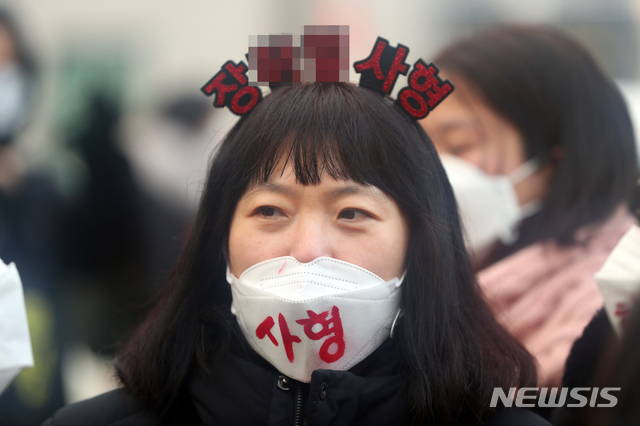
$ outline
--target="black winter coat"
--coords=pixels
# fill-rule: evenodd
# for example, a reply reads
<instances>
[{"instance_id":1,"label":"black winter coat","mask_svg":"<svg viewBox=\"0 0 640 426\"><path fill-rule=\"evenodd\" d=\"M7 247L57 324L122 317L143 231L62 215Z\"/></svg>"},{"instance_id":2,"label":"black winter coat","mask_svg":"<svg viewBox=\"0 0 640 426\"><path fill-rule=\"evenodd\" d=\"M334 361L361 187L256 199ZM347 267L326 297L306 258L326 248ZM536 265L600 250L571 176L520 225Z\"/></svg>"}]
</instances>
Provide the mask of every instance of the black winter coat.
<instances>
[{"instance_id":1,"label":"black winter coat","mask_svg":"<svg viewBox=\"0 0 640 426\"><path fill-rule=\"evenodd\" d=\"M394 374L388 358L390 344L387 342L365 360L349 371L315 370L310 384L301 383L282 375L252 350L245 349L228 357L225 362L218 361L207 380L203 375L194 374L187 383L185 395L172 419L165 422L163 426L211 425L216 426L279 426L402 425L407 421L403 398L404 383L400 375ZM156 426L136 404L131 394L122 388L63 408L41 426ZM527 410L512 408L497 414L483 424L487 426L548 426L547 421ZM455 423L460 426L468 423Z\"/></svg>"}]
</instances>

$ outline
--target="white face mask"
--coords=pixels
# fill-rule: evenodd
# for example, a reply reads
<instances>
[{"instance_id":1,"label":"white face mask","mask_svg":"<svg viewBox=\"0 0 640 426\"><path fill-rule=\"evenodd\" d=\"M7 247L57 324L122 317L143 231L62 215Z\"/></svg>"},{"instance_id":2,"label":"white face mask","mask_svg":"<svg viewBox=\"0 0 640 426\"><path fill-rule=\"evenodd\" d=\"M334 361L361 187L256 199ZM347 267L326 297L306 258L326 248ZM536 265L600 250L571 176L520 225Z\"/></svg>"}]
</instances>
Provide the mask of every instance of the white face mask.
<instances>
[{"instance_id":1,"label":"white face mask","mask_svg":"<svg viewBox=\"0 0 640 426\"><path fill-rule=\"evenodd\" d=\"M16 64L10 63L0 64L0 139L9 136L15 132L25 123L27 114L27 82L20 69Z\"/></svg>"},{"instance_id":2,"label":"white face mask","mask_svg":"<svg viewBox=\"0 0 640 426\"><path fill-rule=\"evenodd\" d=\"M233 301L231 309L251 347L279 371L287 376L302 382L310 382L312 371L319 369L346 370L356 365L382 344L390 334L390 330L399 313L400 287L404 277L393 279L387 282L368 270L346 262L326 257L320 257L308 263L300 263L295 258L286 256L259 263L247 269L238 279L227 268L227 279L231 286Z\"/></svg>"},{"instance_id":3,"label":"white face mask","mask_svg":"<svg viewBox=\"0 0 640 426\"><path fill-rule=\"evenodd\" d=\"M539 200L520 206L514 186L533 174L539 169L539 163L537 159L529 160L507 175L489 175L473 164L456 156L443 154L441 160L453 189L458 206L459 212L465 231L467 247L476 253L499 240L506 244L513 243L517 238L517 228L522 219L529 216L538 211L541 205Z\"/></svg>"},{"instance_id":4,"label":"white face mask","mask_svg":"<svg viewBox=\"0 0 640 426\"><path fill-rule=\"evenodd\" d=\"M611 324L618 335L621 336L623 332L623 322L630 314L633 308L637 306L640 301L640 228L634 224L620 240L600 270L594 277L597 282L604 300L604 306Z\"/></svg>"}]
</instances>

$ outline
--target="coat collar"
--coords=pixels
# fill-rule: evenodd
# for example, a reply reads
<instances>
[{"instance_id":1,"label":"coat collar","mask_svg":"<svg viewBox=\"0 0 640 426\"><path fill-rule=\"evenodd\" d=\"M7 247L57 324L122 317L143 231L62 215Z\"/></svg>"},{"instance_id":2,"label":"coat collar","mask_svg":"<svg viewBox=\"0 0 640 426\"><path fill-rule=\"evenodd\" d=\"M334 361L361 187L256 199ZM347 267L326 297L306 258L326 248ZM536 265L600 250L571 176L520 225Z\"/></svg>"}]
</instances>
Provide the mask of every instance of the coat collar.
<instances>
[{"instance_id":1,"label":"coat collar","mask_svg":"<svg viewBox=\"0 0 640 426\"><path fill-rule=\"evenodd\" d=\"M294 425L296 412L301 410L308 424L344 425L380 423L380 419L389 418L388 424L402 424L403 402L404 379L397 373L393 361L395 352L394 341L388 340L368 357L349 371L315 370L309 384L301 383L280 374L277 370L251 349L242 334L236 334L232 341L230 355L211 360L209 374L194 374L190 379L186 388L203 424L208 425Z\"/></svg>"}]
</instances>

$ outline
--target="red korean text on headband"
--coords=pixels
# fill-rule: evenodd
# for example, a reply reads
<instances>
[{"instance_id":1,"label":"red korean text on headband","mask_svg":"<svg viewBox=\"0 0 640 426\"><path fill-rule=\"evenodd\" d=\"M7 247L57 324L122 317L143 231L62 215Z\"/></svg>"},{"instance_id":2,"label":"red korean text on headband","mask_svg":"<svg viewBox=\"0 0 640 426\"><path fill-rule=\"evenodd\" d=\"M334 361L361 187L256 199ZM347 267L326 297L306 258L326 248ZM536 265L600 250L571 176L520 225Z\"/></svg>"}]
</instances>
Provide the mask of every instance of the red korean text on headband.
<instances>
[{"instance_id":1,"label":"red korean text on headband","mask_svg":"<svg viewBox=\"0 0 640 426\"><path fill-rule=\"evenodd\" d=\"M262 92L255 86L266 83L273 88L283 85L294 85L306 81L338 82L346 79L343 61L348 59L341 50L348 52L348 39L343 43L349 32L337 26L319 26L323 32L316 34L316 26L306 26L302 52L305 59L313 59L313 71L294 66L294 59L300 60L300 49L295 52L289 35L269 36L269 43L273 37L277 46L266 45L250 48L249 60L253 59L259 66L251 72L257 72L258 80L250 82L247 75L248 67L244 62L227 61L218 73L211 78L200 90L207 96L216 95L213 104L217 108L227 107L236 115L248 114L262 99ZM370 55L365 59L354 63L354 70L361 75L359 85L384 96L390 95L399 75L408 75L408 86L400 90L395 104L412 119L422 119L455 89L450 80L442 80L438 75L439 71L434 63L427 64L420 58L409 72L409 65L405 61L410 49L399 43L397 47L391 46L388 40L378 37ZM283 52L293 51L292 58L283 57ZM266 61L261 56L265 52L269 53ZM270 81L262 81L263 75L267 75ZM312 79L302 78L307 74L311 75Z\"/></svg>"},{"instance_id":2,"label":"red korean text on headband","mask_svg":"<svg viewBox=\"0 0 640 426\"><path fill-rule=\"evenodd\" d=\"M454 90L453 84L447 80L443 81L438 75L439 70L433 63L427 64L420 58L414 65L412 70L409 74L408 80L409 86L401 90L395 103L400 109L413 119L421 119L425 117L447 96ZM359 85L384 95L390 94L399 75L406 75L409 69L409 65L403 61L409 53L409 48L400 44L396 48L392 47L386 39L378 37L371 53L366 59L354 63L355 71L361 74Z\"/></svg>"},{"instance_id":3,"label":"red korean text on headband","mask_svg":"<svg viewBox=\"0 0 640 426\"><path fill-rule=\"evenodd\" d=\"M375 45L369 57L363 60L354 63L354 67L356 72L361 74L359 85L384 95L390 94L397 79L399 74L406 75L410 66L403 61L409 53L409 48L399 44L397 48L393 48L385 38L378 37Z\"/></svg>"},{"instance_id":4,"label":"red korean text on headband","mask_svg":"<svg viewBox=\"0 0 640 426\"><path fill-rule=\"evenodd\" d=\"M246 114L252 110L262 98L262 93L257 87L248 85L249 82L246 74L248 70L247 65L242 61L236 64L229 60L222 66L221 70L210 79L200 90L207 96L215 95L213 106L220 108L227 107L236 115L242 115Z\"/></svg>"},{"instance_id":5,"label":"red korean text on headband","mask_svg":"<svg viewBox=\"0 0 640 426\"><path fill-rule=\"evenodd\" d=\"M427 116L429 112L435 108L440 102L454 90L453 84L448 80L443 81L438 75L439 69L432 63L427 64L420 58L414 65L408 79L409 86L404 88L399 92L396 104L406 113L410 116L416 119L421 119Z\"/></svg>"}]
</instances>

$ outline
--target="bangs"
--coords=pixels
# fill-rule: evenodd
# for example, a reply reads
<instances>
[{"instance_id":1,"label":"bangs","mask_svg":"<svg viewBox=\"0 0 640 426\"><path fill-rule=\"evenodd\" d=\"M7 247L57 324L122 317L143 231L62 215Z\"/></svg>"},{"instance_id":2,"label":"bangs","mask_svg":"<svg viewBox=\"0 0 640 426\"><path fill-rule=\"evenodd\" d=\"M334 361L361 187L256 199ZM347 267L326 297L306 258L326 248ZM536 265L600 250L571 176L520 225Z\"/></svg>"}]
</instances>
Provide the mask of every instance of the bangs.
<instances>
[{"instance_id":1,"label":"bangs","mask_svg":"<svg viewBox=\"0 0 640 426\"><path fill-rule=\"evenodd\" d=\"M267 181L273 173L283 173L286 166L292 166L297 182L305 185L319 185L323 172L337 180L352 180L359 183L385 187L384 179L386 164L405 150L398 149L410 128L408 121L393 105L380 95L348 83L315 83L299 86L280 87L267 96L240 124L237 134L230 138L239 145L233 148L242 157L247 187Z\"/></svg>"}]
</instances>

